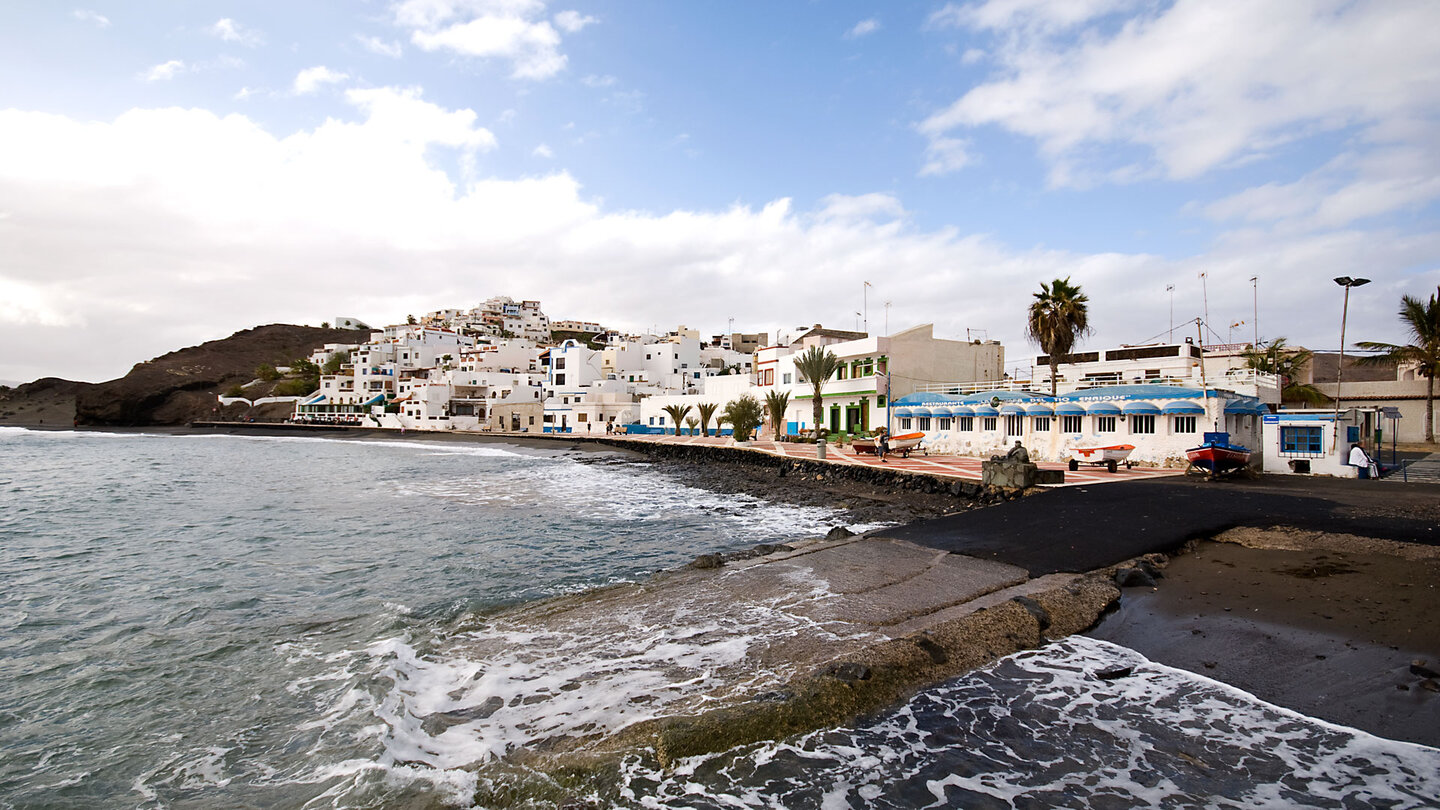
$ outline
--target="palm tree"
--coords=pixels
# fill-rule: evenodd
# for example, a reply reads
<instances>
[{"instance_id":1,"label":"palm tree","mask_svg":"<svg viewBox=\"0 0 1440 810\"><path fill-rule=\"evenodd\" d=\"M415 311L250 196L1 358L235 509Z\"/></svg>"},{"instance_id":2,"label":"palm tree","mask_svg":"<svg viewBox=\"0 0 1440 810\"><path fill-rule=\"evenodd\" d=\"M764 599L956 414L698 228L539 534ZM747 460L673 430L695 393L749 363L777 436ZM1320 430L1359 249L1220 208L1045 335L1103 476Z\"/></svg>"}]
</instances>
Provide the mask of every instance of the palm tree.
<instances>
[{"instance_id":1,"label":"palm tree","mask_svg":"<svg viewBox=\"0 0 1440 810\"><path fill-rule=\"evenodd\" d=\"M1425 429L1425 442L1434 442L1434 396L1435 378L1440 369L1440 298L1440 287L1437 287L1437 295L1431 295L1427 303L1409 295L1402 296L1401 307L1398 314L1413 340L1409 345L1400 345L1370 341L1357 342L1357 347L1382 353L1359 361L1364 364L1414 363L1418 373L1427 378Z\"/></svg>"},{"instance_id":2,"label":"palm tree","mask_svg":"<svg viewBox=\"0 0 1440 810\"><path fill-rule=\"evenodd\" d=\"M1329 400L1328 396L1313 385L1297 381L1299 370L1311 361L1313 353L1308 350L1288 347L1285 337L1278 337L1267 343L1263 342L1246 350L1243 354L1248 368L1264 373L1275 374L1280 378L1282 401L1301 401L1313 405L1319 405Z\"/></svg>"},{"instance_id":3,"label":"palm tree","mask_svg":"<svg viewBox=\"0 0 1440 810\"><path fill-rule=\"evenodd\" d=\"M675 426L675 434L680 436L680 429L683 424L685 418L692 409L690 405L672 404L663 407L662 410L671 417Z\"/></svg>"},{"instance_id":4,"label":"palm tree","mask_svg":"<svg viewBox=\"0 0 1440 810\"><path fill-rule=\"evenodd\" d=\"M818 440L823 416L822 389L826 382L836 373L841 363L834 353L827 349L817 346L812 346L794 360L794 366L803 379L810 382L813 388L813 426Z\"/></svg>"},{"instance_id":5,"label":"palm tree","mask_svg":"<svg viewBox=\"0 0 1440 810\"><path fill-rule=\"evenodd\" d=\"M1041 292L1033 294L1035 299L1028 310L1027 336L1041 347L1048 357L1052 397L1056 395L1059 363L1067 359L1078 340L1091 332L1088 322L1088 298L1078 286L1071 285L1068 278L1055 280L1050 284L1041 283Z\"/></svg>"},{"instance_id":6,"label":"palm tree","mask_svg":"<svg viewBox=\"0 0 1440 810\"><path fill-rule=\"evenodd\" d=\"M780 441L782 437L782 431L791 393L771 390L766 395L765 405L774 427L774 441Z\"/></svg>"},{"instance_id":7,"label":"palm tree","mask_svg":"<svg viewBox=\"0 0 1440 810\"><path fill-rule=\"evenodd\" d=\"M718 403L701 403L696 406L698 413L702 436L709 437L709 424L718 407Z\"/></svg>"}]
</instances>

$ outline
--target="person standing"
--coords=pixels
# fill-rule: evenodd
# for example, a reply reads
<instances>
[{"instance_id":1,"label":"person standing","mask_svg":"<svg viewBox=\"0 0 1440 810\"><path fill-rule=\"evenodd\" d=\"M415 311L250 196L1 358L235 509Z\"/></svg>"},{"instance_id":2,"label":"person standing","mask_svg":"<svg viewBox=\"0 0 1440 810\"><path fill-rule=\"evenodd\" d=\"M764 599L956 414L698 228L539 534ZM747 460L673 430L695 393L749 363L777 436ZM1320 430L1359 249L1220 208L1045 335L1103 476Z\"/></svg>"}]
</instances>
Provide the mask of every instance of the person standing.
<instances>
[{"instance_id":1,"label":"person standing","mask_svg":"<svg viewBox=\"0 0 1440 810\"><path fill-rule=\"evenodd\" d=\"M889 447L889 443L888 432L882 428L880 430L877 442L877 453L881 463L888 463L886 457Z\"/></svg>"}]
</instances>

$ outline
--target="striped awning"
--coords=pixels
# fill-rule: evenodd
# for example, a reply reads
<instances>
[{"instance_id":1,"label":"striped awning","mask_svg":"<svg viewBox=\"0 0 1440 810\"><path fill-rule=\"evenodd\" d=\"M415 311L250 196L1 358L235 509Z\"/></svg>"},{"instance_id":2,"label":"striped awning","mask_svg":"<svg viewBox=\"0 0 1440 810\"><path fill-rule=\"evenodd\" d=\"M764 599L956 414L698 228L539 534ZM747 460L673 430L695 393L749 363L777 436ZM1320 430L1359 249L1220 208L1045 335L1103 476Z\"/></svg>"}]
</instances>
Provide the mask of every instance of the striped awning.
<instances>
[{"instance_id":1,"label":"striped awning","mask_svg":"<svg viewBox=\"0 0 1440 810\"><path fill-rule=\"evenodd\" d=\"M302 403L304 405L315 405L323 403L326 401L326 395L320 394Z\"/></svg>"},{"instance_id":2,"label":"striped awning","mask_svg":"<svg viewBox=\"0 0 1440 810\"><path fill-rule=\"evenodd\" d=\"M1001 405L999 412L1004 415L1023 415L1025 412L1025 407L1021 405L1012 403Z\"/></svg>"},{"instance_id":3,"label":"striped awning","mask_svg":"<svg viewBox=\"0 0 1440 810\"><path fill-rule=\"evenodd\" d=\"M951 414L951 406L940 404L926 406L925 410L930 416L937 417L949 417Z\"/></svg>"},{"instance_id":4,"label":"striped awning","mask_svg":"<svg viewBox=\"0 0 1440 810\"><path fill-rule=\"evenodd\" d=\"M1264 414L1269 412L1267 408L1257 401L1233 400L1226 404L1224 411L1227 414L1252 415Z\"/></svg>"},{"instance_id":5,"label":"striped awning","mask_svg":"<svg viewBox=\"0 0 1440 810\"><path fill-rule=\"evenodd\" d=\"M1055 410L1056 414L1062 416L1084 416L1087 412L1085 408L1077 403L1069 402L1058 404Z\"/></svg>"},{"instance_id":6,"label":"striped awning","mask_svg":"<svg viewBox=\"0 0 1440 810\"><path fill-rule=\"evenodd\" d=\"M1162 407L1161 412L1168 415L1200 415L1205 413L1204 407L1194 402L1175 401L1167 403Z\"/></svg>"},{"instance_id":7,"label":"striped awning","mask_svg":"<svg viewBox=\"0 0 1440 810\"><path fill-rule=\"evenodd\" d=\"M972 417L976 415L976 411L973 407L961 405L951 407L951 415L954 417Z\"/></svg>"},{"instance_id":8,"label":"striped awning","mask_svg":"<svg viewBox=\"0 0 1440 810\"><path fill-rule=\"evenodd\" d=\"M1121 408L1113 403L1109 402L1100 402L1089 405L1087 408L1088 413L1092 415L1121 415Z\"/></svg>"},{"instance_id":9,"label":"striped awning","mask_svg":"<svg viewBox=\"0 0 1440 810\"><path fill-rule=\"evenodd\" d=\"M908 418L913 416L914 408L910 406L897 406L892 408L892 415L901 418Z\"/></svg>"},{"instance_id":10,"label":"striped awning","mask_svg":"<svg viewBox=\"0 0 1440 810\"><path fill-rule=\"evenodd\" d=\"M1152 403L1143 401L1126 402L1121 409L1124 415L1158 415L1161 413L1160 408Z\"/></svg>"},{"instance_id":11,"label":"striped awning","mask_svg":"<svg viewBox=\"0 0 1440 810\"><path fill-rule=\"evenodd\" d=\"M383 393L378 395L361 404L364 406L368 406L383 403L385 397Z\"/></svg>"},{"instance_id":12,"label":"striped awning","mask_svg":"<svg viewBox=\"0 0 1440 810\"><path fill-rule=\"evenodd\" d=\"M979 417L994 417L999 415L999 411L995 408L987 404L983 404L974 406L975 415Z\"/></svg>"},{"instance_id":13,"label":"striped awning","mask_svg":"<svg viewBox=\"0 0 1440 810\"><path fill-rule=\"evenodd\" d=\"M1034 404L1029 406L1025 409L1025 413L1030 416L1050 417L1055 415L1055 411L1051 406L1043 404Z\"/></svg>"}]
</instances>

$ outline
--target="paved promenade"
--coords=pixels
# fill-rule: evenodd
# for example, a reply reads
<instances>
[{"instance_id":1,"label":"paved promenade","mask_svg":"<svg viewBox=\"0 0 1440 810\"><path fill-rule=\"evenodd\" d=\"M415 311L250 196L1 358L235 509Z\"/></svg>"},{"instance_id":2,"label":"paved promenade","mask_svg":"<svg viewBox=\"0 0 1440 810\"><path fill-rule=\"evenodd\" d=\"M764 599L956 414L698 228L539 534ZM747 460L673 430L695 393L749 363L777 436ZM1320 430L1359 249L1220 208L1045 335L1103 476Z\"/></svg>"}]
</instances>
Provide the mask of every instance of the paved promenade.
<instances>
[{"instance_id":1,"label":"paved promenade","mask_svg":"<svg viewBox=\"0 0 1440 810\"><path fill-rule=\"evenodd\" d=\"M875 466L972 481L981 481L981 458L913 453L907 459L892 453L883 464L875 455L856 453L848 447L828 445L826 461L837 464ZM1183 475L1184 470L1140 467L1129 469L1122 467L1113 474L1100 467L1083 467L1073 472L1067 470L1065 463L1046 463L1038 464L1042 469L1065 470L1065 483L1057 486L1071 486L1143 480ZM785 457L810 460L817 459L817 446L813 444L766 441L752 441L747 446L752 450ZM613 437L638 442L651 442L686 445L735 446L731 438L664 435L638 435ZM587 433L562 434L568 438L587 439Z\"/></svg>"}]
</instances>

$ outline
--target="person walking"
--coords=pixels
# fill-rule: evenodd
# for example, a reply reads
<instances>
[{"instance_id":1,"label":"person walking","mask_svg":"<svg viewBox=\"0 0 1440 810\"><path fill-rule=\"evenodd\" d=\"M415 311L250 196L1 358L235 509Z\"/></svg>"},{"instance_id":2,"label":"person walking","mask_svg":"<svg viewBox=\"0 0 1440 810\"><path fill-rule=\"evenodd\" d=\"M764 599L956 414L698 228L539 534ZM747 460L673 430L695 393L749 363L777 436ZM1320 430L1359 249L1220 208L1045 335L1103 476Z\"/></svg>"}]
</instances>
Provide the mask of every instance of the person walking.
<instances>
[{"instance_id":1,"label":"person walking","mask_svg":"<svg viewBox=\"0 0 1440 810\"><path fill-rule=\"evenodd\" d=\"M886 458L889 448L889 440L888 433L884 428L880 428L877 443L877 453L881 463L888 463Z\"/></svg>"}]
</instances>

